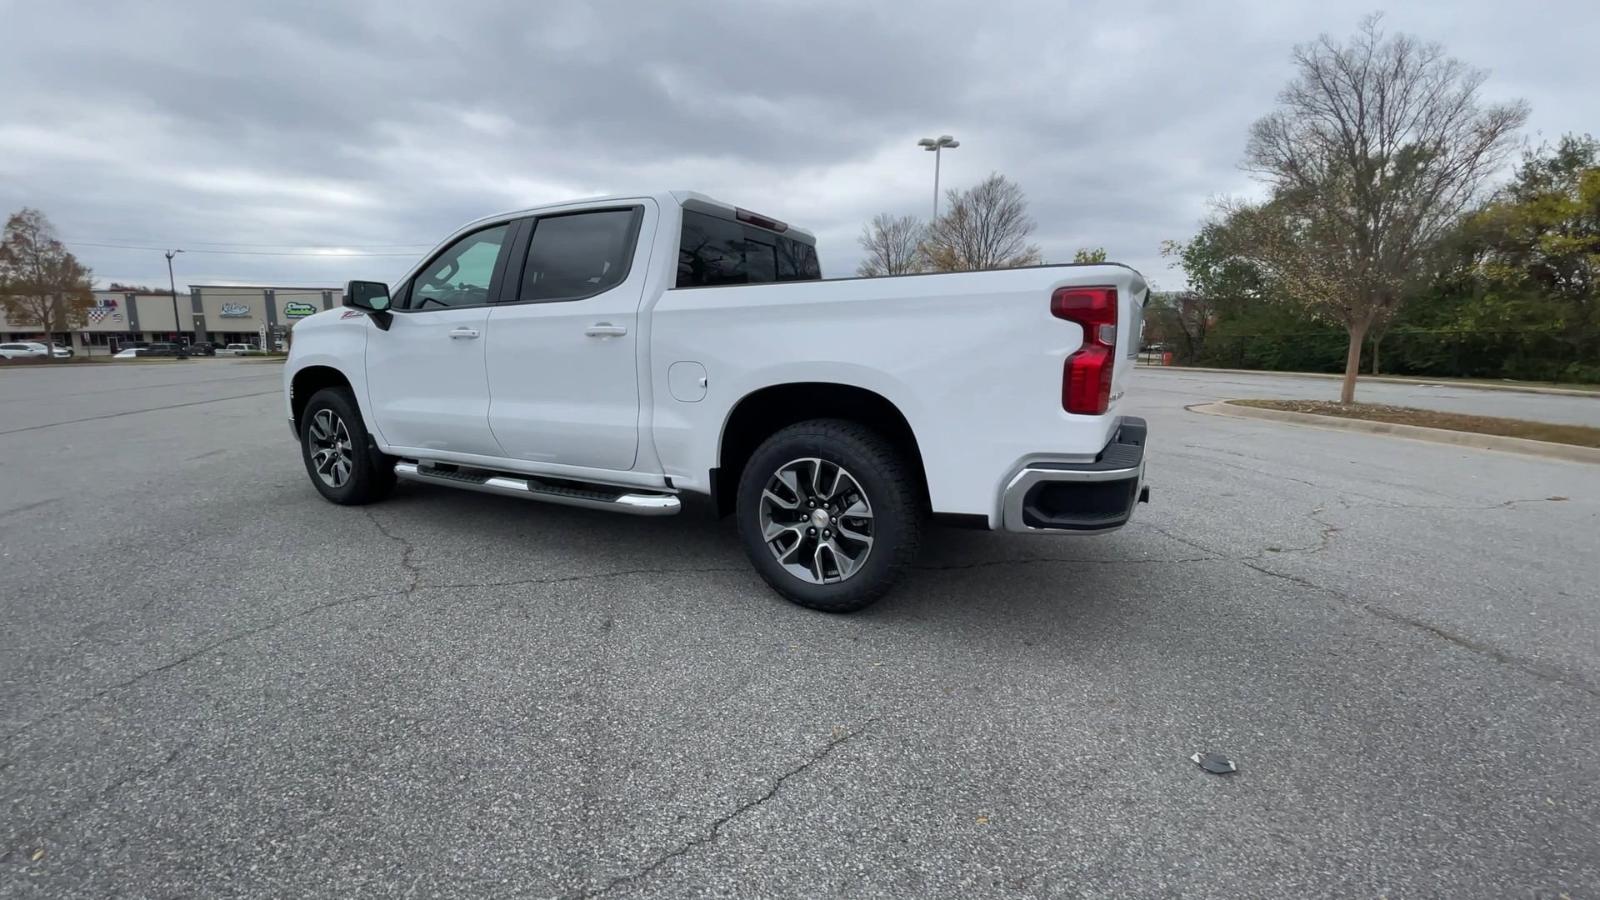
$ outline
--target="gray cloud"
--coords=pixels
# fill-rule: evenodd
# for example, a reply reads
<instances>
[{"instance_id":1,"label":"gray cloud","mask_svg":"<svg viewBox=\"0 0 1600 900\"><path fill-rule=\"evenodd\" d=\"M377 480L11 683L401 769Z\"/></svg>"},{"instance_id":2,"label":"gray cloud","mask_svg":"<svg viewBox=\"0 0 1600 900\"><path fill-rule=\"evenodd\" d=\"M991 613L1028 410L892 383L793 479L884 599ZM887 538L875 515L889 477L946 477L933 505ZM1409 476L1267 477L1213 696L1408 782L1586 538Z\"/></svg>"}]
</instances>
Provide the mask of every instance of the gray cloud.
<instances>
[{"instance_id":1,"label":"gray cloud","mask_svg":"<svg viewBox=\"0 0 1600 900\"><path fill-rule=\"evenodd\" d=\"M1076 247L1098 245L1165 285L1181 280L1156 254L1161 239L1188 235L1212 197L1252 190L1237 166L1249 122L1268 110L1289 73L1289 47L1324 31L1346 35L1369 6L1348 4L1096 2L998 0L982 3L608 1L440 5L426 2L109 5L95 9L4 3L10 41L0 74L0 206L43 208L102 279L161 282L160 253L87 246L88 242L235 248L346 247L400 255L330 257L198 254L180 258L181 280L332 284L353 277L391 277L459 223L490 212L596 193L690 187L814 229L830 276L853 270L859 225L877 211L928 214L933 161L913 146L918 136L952 132L963 144L945 158L945 185L962 187L997 169L1026 188L1047 260L1068 259ZM1457 57L1491 69L1490 97L1524 96L1535 106L1530 139L1595 129L1600 107L1588 70L1600 23L1587 2L1550 2L1509 9L1486 0L1408 4L1388 15L1389 27L1443 42Z\"/></svg>"}]
</instances>

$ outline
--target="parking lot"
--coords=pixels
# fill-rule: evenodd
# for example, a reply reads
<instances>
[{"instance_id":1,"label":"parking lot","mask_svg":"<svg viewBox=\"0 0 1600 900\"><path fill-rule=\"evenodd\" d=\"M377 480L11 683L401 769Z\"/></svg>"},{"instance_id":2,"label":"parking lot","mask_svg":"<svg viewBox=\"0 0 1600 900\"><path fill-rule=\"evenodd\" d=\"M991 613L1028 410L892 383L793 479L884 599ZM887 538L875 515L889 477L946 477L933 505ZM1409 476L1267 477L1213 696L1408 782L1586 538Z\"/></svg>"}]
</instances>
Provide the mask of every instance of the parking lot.
<instances>
[{"instance_id":1,"label":"parking lot","mask_svg":"<svg viewBox=\"0 0 1600 900\"><path fill-rule=\"evenodd\" d=\"M1600 878L1600 467L1188 412L1185 405L1239 396L1336 396L1337 381L1141 370L1129 409L1150 419L1149 505L1120 533L1080 540L934 531L915 577L866 613L841 617L801 610L772 594L746 564L729 523L696 518L641 520L405 484L389 502L361 509L330 506L310 487L283 419L279 366L240 360L0 371L0 896L1214 896L1595 896ZM1600 399L1363 384L1362 399L1502 414L1520 409L1600 423ZM1232 757L1237 774L1208 775L1187 759L1198 750Z\"/></svg>"}]
</instances>

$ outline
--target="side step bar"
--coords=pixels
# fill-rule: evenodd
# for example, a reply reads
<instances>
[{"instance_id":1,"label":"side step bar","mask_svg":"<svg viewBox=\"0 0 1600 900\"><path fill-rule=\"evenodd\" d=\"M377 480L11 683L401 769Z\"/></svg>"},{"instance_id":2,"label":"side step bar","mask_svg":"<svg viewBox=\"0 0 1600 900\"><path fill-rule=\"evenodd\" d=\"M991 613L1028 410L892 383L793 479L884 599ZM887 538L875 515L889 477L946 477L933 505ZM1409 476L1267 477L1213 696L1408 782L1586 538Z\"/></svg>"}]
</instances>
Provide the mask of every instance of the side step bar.
<instances>
[{"instance_id":1,"label":"side step bar","mask_svg":"<svg viewBox=\"0 0 1600 900\"><path fill-rule=\"evenodd\" d=\"M584 508L599 509L641 516L660 516L676 514L681 510L680 498L671 494L641 493L597 485L581 485L576 482L546 480L531 476L523 476L402 461L395 465L395 474L401 479Z\"/></svg>"}]
</instances>

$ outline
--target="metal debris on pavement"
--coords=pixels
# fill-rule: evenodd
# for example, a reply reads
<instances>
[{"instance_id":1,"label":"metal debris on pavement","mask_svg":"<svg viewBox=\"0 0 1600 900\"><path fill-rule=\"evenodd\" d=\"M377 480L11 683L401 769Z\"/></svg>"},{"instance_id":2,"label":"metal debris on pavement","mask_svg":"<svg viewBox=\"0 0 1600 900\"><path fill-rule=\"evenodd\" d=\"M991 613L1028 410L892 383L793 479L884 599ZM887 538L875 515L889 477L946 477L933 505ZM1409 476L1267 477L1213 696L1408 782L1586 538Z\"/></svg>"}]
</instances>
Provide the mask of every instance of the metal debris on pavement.
<instances>
[{"instance_id":1,"label":"metal debris on pavement","mask_svg":"<svg viewBox=\"0 0 1600 900\"><path fill-rule=\"evenodd\" d=\"M1196 752L1189 759L1206 771L1215 774L1227 774L1237 772L1237 767L1233 761L1223 756L1217 754Z\"/></svg>"}]
</instances>

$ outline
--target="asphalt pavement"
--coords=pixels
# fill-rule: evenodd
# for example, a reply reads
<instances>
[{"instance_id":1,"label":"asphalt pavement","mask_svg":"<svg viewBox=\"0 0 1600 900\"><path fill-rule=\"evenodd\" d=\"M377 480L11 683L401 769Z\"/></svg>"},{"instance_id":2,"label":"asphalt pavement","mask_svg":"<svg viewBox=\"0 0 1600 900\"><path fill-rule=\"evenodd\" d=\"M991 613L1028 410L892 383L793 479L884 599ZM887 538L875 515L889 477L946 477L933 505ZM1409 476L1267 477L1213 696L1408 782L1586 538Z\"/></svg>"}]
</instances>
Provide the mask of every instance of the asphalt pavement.
<instances>
[{"instance_id":1,"label":"asphalt pavement","mask_svg":"<svg viewBox=\"0 0 1600 900\"><path fill-rule=\"evenodd\" d=\"M0 896L1063 897L1596 896L1600 876L1600 467L1184 411L1187 404L1238 396L1322 396L1334 387L1270 377L1139 371L1128 410L1150 418L1152 501L1118 534L1074 539L934 531L916 575L879 605L853 617L816 614L777 599L747 566L728 521L635 519L414 485L372 508L336 508L311 489L283 420L278 367L239 359L0 372ZM1600 401L1452 389L1436 402L1594 417ZM1239 772L1209 775L1187 759L1198 750L1228 755ZM1363 398L1395 403L1403 386L1362 385Z\"/></svg>"}]
</instances>

